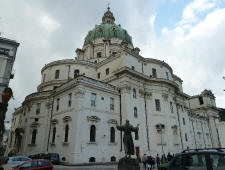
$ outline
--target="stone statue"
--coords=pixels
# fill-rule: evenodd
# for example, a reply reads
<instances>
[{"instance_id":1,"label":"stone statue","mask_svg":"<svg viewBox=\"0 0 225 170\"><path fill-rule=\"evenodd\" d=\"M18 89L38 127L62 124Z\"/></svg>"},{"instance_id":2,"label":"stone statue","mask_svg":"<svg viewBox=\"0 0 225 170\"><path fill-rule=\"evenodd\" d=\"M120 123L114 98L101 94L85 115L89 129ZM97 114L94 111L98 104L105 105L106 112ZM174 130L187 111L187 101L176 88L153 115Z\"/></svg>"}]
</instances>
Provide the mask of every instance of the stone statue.
<instances>
[{"instance_id":1,"label":"stone statue","mask_svg":"<svg viewBox=\"0 0 225 170\"><path fill-rule=\"evenodd\" d=\"M129 119L128 121L127 119L125 124L121 126L117 126L117 129L121 131L125 131L124 132L123 140L125 152L126 158L128 154L130 158L131 155L134 155L134 146L132 137L131 132L135 132L138 133L139 127L138 129L139 124L137 127L133 127L133 126L129 124Z\"/></svg>"}]
</instances>

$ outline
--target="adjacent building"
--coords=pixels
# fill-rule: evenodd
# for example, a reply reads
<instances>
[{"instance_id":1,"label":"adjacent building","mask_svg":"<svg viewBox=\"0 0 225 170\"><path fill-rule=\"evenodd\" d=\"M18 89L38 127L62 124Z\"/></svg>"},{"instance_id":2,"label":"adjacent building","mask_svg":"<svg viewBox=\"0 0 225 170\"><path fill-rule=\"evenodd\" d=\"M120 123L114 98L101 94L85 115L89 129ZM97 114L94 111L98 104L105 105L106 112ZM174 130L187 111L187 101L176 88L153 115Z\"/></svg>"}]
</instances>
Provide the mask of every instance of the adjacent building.
<instances>
[{"instance_id":1,"label":"adjacent building","mask_svg":"<svg viewBox=\"0 0 225 170\"><path fill-rule=\"evenodd\" d=\"M122 140L122 134L115 127L124 123L128 119L133 126L139 125L139 132L133 134L132 133L137 157L141 157L144 153L153 155L166 153L170 152L175 153L188 148L220 147L220 136L218 132L219 110L216 106L214 94L209 90L205 90L199 95L191 96L183 92L182 81L178 76L173 73L173 69L163 61L152 58L145 58L139 54L140 49L133 46L132 38L125 29L115 23L115 19L109 8L103 15L101 24L96 25L94 29L90 30L85 38L82 49L76 49L76 55L75 59L67 59L55 61L47 64L41 69L42 79L37 88L37 92L31 94L27 96L20 107L13 114L11 131L8 143L7 153L14 152L20 155L28 155L38 153L55 152L59 153L63 161L71 163L104 162L115 161L124 156L124 152Z\"/></svg>"},{"instance_id":2,"label":"adjacent building","mask_svg":"<svg viewBox=\"0 0 225 170\"><path fill-rule=\"evenodd\" d=\"M6 87L8 87L10 79L13 79L14 75L14 74L12 71L13 66L16 56L17 49L19 45L16 41L1 37L0 38L0 96L1 96L2 92L5 88ZM2 99L1 97L0 97L0 103Z\"/></svg>"}]
</instances>

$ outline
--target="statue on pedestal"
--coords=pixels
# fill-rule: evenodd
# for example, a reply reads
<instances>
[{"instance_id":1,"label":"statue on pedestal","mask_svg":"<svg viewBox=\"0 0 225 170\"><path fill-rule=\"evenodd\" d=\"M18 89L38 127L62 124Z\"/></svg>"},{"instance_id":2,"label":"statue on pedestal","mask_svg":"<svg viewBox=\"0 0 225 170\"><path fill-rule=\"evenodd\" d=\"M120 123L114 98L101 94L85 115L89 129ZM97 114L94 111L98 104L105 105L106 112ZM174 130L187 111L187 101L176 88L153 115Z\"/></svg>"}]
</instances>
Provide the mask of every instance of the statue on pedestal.
<instances>
[{"instance_id":1,"label":"statue on pedestal","mask_svg":"<svg viewBox=\"0 0 225 170\"><path fill-rule=\"evenodd\" d=\"M127 119L125 124L121 126L117 126L117 129L124 132L123 141L125 153L125 157L119 160L118 166L118 170L140 170L140 167L137 159L135 159L131 158L131 155L134 155L134 145L132 137L131 132L135 132L138 133L139 127L138 129L139 124L137 127L133 127L132 124L131 126L128 120Z\"/></svg>"}]
</instances>

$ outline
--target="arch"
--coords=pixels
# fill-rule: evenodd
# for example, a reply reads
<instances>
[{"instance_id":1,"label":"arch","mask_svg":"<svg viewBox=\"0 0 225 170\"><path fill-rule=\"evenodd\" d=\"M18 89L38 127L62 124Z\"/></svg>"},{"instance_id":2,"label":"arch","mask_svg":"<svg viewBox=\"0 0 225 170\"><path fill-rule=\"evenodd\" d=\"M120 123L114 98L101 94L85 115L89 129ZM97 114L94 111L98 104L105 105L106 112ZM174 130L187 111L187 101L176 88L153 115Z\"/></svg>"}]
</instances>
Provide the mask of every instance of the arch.
<instances>
[{"instance_id":1,"label":"arch","mask_svg":"<svg viewBox=\"0 0 225 170\"><path fill-rule=\"evenodd\" d=\"M91 125L90 130L90 142L95 142L96 133L96 129L95 125Z\"/></svg>"},{"instance_id":2,"label":"arch","mask_svg":"<svg viewBox=\"0 0 225 170\"><path fill-rule=\"evenodd\" d=\"M137 89L133 88L133 98L136 98L136 90Z\"/></svg>"},{"instance_id":3,"label":"arch","mask_svg":"<svg viewBox=\"0 0 225 170\"><path fill-rule=\"evenodd\" d=\"M116 157L114 156L111 157L111 162L115 162L116 161Z\"/></svg>"},{"instance_id":4,"label":"arch","mask_svg":"<svg viewBox=\"0 0 225 170\"><path fill-rule=\"evenodd\" d=\"M96 161L95 157L90 157L89 160L89 162L95 162Z\"/></svg>"},{"instance_id":5,"label":"arch","mask_svg":"<svg viewBox=\"0 0 225 170\"><path fill-rule=\"evenodd\" d=\"M52 144L56 143L55 142L56 129L56 127L54 127L53 130L52 140Z\"/></svg>"},{"instance_id":6,"label":"arch","mask_svg":"<svg viewBox=\"0 0 225 170\"><path fill-rule=\"evenodd\" d=\"M112 127L110 129L110 142L113 143L115 142L115 129L116 128Z\"/></svg>"},{"instance_id":7,"label":"arch","mask_svg":"<svg viewBox=\"0 0 225 170\"><path fill-rule=\"evenodd\" d=\"M65 133L64 142L68 142L69 130L69 126L68 123L65 127Z\"/></svg>"},{"instance_id":8,"label":"arch","mask_svg":"<svg viewBox=\"0 0 225 170\"><path fill-rule=\"evenodd\" d=\"M37 129L33 129L32 134L31 144L35 144L36 142Z\"/></svg>"},{"instance_id":9,"label":"arch","mask_svg":"<svg viewBox=\"0 0 225 170\"><path fill-rule=\"evenodd\" d=\"M137 118L138 116L137 111L137 107L134 107L134 117Z\"/></svg>"}]
</instances>

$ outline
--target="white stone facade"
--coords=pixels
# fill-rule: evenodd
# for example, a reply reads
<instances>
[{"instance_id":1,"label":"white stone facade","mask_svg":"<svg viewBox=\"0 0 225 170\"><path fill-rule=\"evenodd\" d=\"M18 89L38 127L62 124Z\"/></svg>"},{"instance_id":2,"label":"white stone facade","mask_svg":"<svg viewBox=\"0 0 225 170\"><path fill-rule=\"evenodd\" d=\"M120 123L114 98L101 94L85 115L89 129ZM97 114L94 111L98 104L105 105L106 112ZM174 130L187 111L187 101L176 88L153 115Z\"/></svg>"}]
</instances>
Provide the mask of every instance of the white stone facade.
<instances>
[{"instance_id":1,"label":"white stone facade","mask_svg":"<svg viewBox=\"0 0 225 170\"><path fill-rule=\"evenodd\" d=\"M178 76L174 75L171 67L163 61L150 58L145 58L139 55L139 49L134 47L129 38L122 38L128 36L127 32L121 33L122 28L118 27L118 34L115 33L113 16L109 10L105 13L103 23L99 26L110 33L105 34L101 32L94 37L90 35L100 29L97 27L89 33L85 40L84 48L76 50L77 56L74 60L62 60L53 62L45 65L41 71L42 77L41 84L37 87L38 91L27 96L19 110L14 113L12 120L11 134L9 143L17 137L19 141L16 142L7 148L7 154L12 150L16 150L17 154L28 155L38 153L54 152L59 153L63 161L71 163L86 163L91 161L100 162L109 162L124 156L124 151L122 141L122 134L116 129L116 125L124 124L127 119L134 126L140 125L138 134L132 134L135 147L136 154L139 158L145 153L154 155L171 152L175 153L188 148L220 147L221 140L218 133L218 127L219 122L218 115L219 111L215 104L215 99L211 91L204 90L201 95L195 96L190 96L184 93L182 87L182 81ZM20 119L20 124L14 123L17 120ZM109 29L113 30L112 34Z\"/></svg>"},{"instance_id":2,"label":"white stone facade","mask_svg":"<svg viewBox=\"0 0 225 170\"><path fill-rule=\"evenodd\" d=\"M19 45L17 42L12 40L0 37L0 96L1 96L2 93L6 86L7 87L8 87L9 82L11 78L13 78L12 70L13 66L16 56L17 49ZM2 99L1 97L0 97L0 103Z\"/></svg>"}]
</instances>

